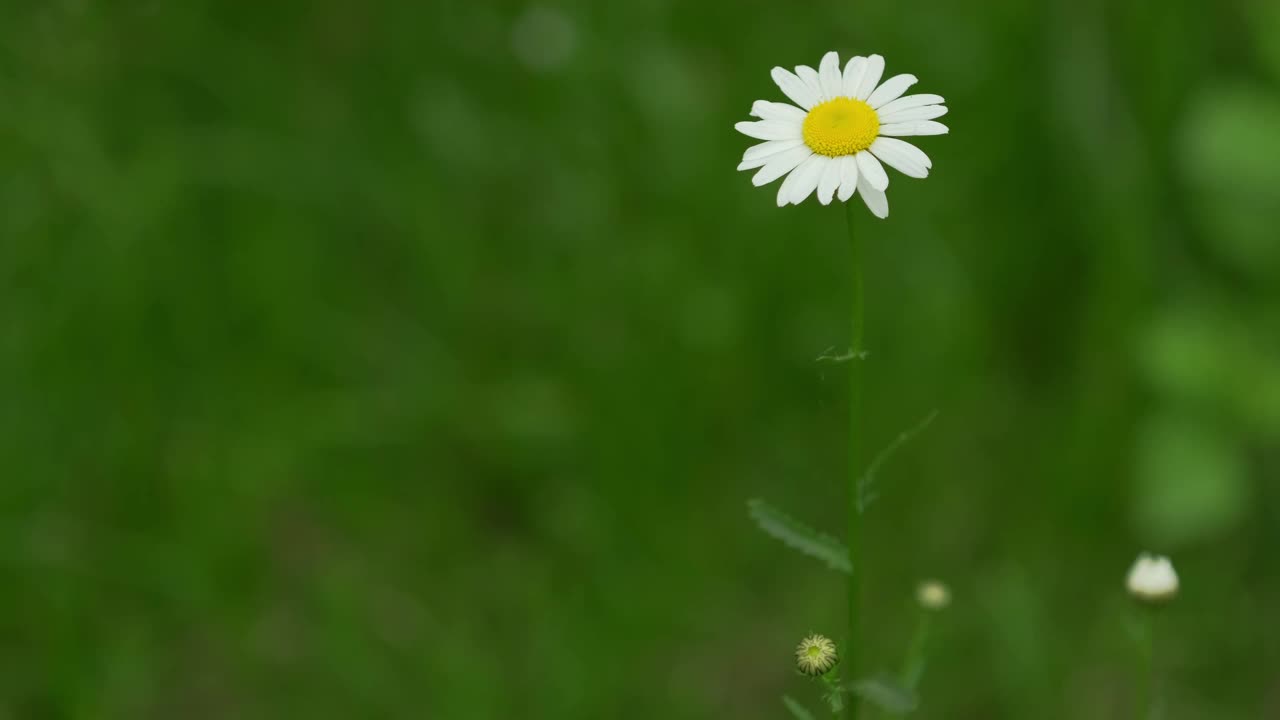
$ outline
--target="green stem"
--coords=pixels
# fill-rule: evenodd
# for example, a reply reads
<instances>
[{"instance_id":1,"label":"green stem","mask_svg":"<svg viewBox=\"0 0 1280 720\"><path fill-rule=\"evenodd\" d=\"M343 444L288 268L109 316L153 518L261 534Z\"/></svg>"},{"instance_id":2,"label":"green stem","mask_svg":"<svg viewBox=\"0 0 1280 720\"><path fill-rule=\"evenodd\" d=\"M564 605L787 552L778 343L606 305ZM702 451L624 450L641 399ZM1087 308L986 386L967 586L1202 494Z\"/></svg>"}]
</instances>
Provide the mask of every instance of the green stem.
<instances>
[{"instance_id":1,"label":"green stem","mask_svg":"<svg viewBox=\"0 0 1280 720\"><path fill-rule=\"evenodd\" d=\"M925 669L928 641L931 621L934 611L922 608L919 612L918 621L904 661L900 677L900 681L903 687L913 693L917 690ZM890 717L890 713L885 710L874 714L873 717L884 718Z\"/></svg>"},{"instance_id":2,"label":"green stem","mask_svg":"<svg viewBox=\"0 0 1280 720\"><path fill-rule=\"evenodd\" d=\"M846 706L844 702L845 692L838 671L833 671L821 677L827 689L827 700L834 717L838 718L842 716Z\"/></svg>"},{"instance_id":3,"label":"green stem","mask_svg":"<svg viewBox=\"0 0 1280 720\"><path fill-rule=\"evenodd\" d=\"M910 690L915 691L918 687L924 671L931 619L935 611L927 609L921 609L917 626L904 663L901 679L903 686Z\"/></svg>"},{"instance_id":4,"label":"green stem","mask_svg":"<svg viewBox=\"0 0 1280 720\"><path fill-rule=\"evenodd\" d=\"M1154 612L1149 608L1143 608L1141 626L1140 653L1137 683L1138 687L1137 720L1150 720L1152 708L1154 679L1154 637L1155 631Z\"/></svg>"},{"instance_id":5,"label":"green stem","mask_svg":"<svg viewBox=\"0 0 1280 720\"><path fill-rule=\"evenodd\" d=\"M863 257L862 247L854 230L854 202L848 201L845 206L851 255L851 330L849 368L849 406L848 515L847 537L848 557L851 571L848 577L847 595L848 615L846 662L845 675L855 682L859 676L856 658L860 649L859 634L861 581L863 570L860 560L861 532L860 482L862 461L860 449L862 434L859 422L862 389L861 366L864 328ZM856 696L850 698L847 715L848 720L857 720L859 704Z\"/></svg>"}]
</instances>

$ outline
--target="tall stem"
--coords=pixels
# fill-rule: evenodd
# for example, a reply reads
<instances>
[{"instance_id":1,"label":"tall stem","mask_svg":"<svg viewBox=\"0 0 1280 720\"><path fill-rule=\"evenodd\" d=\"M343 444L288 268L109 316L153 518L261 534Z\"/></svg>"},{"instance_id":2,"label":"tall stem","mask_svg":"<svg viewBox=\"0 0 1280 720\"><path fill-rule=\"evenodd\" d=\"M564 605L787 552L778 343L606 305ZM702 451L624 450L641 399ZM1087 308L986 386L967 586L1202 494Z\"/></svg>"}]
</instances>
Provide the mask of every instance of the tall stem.
<instances>
[{"instance_id":1,"label":"tall stem","mask_svg":"<svg viewBox=\"0 0 1280 720\"><path fill-rule=\"evenodd\" d=\"M859 649L860 594L863 570L860 560L861 536L861 522L860 481L862 464L861 451L862 430L860 421L862 386L863 332L864 328L863 255L862 248L854 228L854 204L852 200L845 202L848 233L850 245L851 293L851 330L849 366L849 433L847 535L848 557L851 571L848 577L847 600L848 624L845 674L852 681L857 681L859 674L857 664ZM847 719L857 720L859 707L858 697L851 697L848 706Z\"/></svg>"},{"instance_id":2,"label":"tall stem","mask_svg":"<svg viewBox=\"0 0 1280 720\"><path fill-rule=\"evenodd\" d=\"M1141 620L1142 634L1139 651L1140 655L1137 681L1138 685L1137 720L1149 720L1151 716L1153 703L1155 670L1154 665L1154 645L1155 625L1154 610L1144 607Z\"/></svg>"},{"instance_id":3,"label":"tall stem","mask_svg":"<svg viewBox=\"0 0 1280 720\"><path fill-rule=\"evenodd\" d=\"M914 692L918 687L925 668L926 653L932 616L936 611L922 608L919 612L919 617L915 633L910 644L900 680L905 688Z\"/></svg>"}]
</instances>

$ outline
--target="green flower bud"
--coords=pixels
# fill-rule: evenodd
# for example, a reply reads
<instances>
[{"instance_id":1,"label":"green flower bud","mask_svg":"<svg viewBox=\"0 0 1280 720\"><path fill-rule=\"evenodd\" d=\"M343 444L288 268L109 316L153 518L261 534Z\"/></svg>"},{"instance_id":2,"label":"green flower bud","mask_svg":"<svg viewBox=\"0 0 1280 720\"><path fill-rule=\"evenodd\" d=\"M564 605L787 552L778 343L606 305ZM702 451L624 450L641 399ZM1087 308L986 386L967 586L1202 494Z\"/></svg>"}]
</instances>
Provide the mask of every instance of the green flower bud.
<instances>
[{"instance_id":1,"label":"green flower bud","mask_svg":"<svg viewBox=\"0 0 1280 720\"><path fill-rule=\"evenodd\" d=\"M941 581L931 580L919 584L917 591L917 601L923 609L937 611L945 608L950 604L951 594L949 588Z\"/></svg>"},{"instance_id":2,"label":"green flower bud","mask_svg":"<svg viewBox=\"0 0 1280 720\"><path fill-rule=\"evenodd\" d=\"M835 644L829 639L824 636L814 634L801 641L796 650L796 660L799 671L807 675L815 677L824 675L835 667L840 662Z\"/></svg>"}]
</instances>

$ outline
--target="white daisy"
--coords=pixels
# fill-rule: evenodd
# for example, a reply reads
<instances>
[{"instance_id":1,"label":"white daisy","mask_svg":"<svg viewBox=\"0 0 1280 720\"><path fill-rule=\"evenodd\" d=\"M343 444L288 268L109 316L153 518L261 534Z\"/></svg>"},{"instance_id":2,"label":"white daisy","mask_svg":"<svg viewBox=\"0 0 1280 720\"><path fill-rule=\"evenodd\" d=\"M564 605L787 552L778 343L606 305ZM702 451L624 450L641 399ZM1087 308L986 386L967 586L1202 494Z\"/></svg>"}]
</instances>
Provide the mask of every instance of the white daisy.
<instances>
[{"instance_id":1,"label":"white daisy","mask_svg":"<svg viewBox=\"0 0 1280 720\"><path fill-rule=\"evenodd\" d=\"M882 80L885 60L879 55L851 58L841 72L838 54L831 51L824 56L818 70L798 65L794 73L775 66L771 75L780 88L796 105L761 100L753 104L750 114L761 120L736 123L738 132L765 141L746 150L738 170L759 169L751 182L760 187L785 175L777 196L778 205L798 204L815 192L821 204L829 204L834 196L845 202L857 191L873 214L883 219L889 215L885 191L890 183L882 162L910 177L926 178L932 161L919 149L898 137L946 134L949 128L933 120L947 113L943 97L931 94L905 95L918 78L905 73Z\"/></svg>"}]
</instances>

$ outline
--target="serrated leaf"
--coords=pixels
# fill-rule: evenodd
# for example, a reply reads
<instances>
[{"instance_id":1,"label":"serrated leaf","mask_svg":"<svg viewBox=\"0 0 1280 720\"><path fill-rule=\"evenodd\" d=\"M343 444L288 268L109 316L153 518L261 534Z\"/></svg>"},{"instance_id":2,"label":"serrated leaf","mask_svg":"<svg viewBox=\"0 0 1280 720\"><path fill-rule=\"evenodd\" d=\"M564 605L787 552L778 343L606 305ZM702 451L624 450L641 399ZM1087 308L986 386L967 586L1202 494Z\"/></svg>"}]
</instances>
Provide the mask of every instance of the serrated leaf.
<instances>
[{"instance_id":1,"label":"serrated leaf","mask_svg":"<svg viewBox=\"0 0 1280 720\"><path fill-rule=\"evenodd\" d=\"M851 573L851 568L846 547L836 539L818 531L787 515L775 507L760 499L753 499L747 502L750 516L763 531L793 549L822 561L831 568L846 573Z\"/></svg>"},{"instance_id":2,"label":"serrated leaf","mask_svg":"<svg viewBox=\"0 0 1280 720\"><path fill-rule=\"evenodd\" d=\"M840 715L844 709L844 691L838 688L836 688L824 696L827 701L831 711L833 714Z\"/></svg>"},{"instance_id":3,"label":"serrated leaf","mask_svg":"<svg viewBox=\"0 0 1280 720\"><path fill-rule=\"evenodd\" d=\"M789 696L783 695L782 701L789 711L795 720L815 720L813 714L799 702Z\"/></svg>"},{"instance_id":4,"label":"serrated leaf","mask_svg":"<svg viewBox=\"0 0 1280 720\"><path fill-rule=\"evenodd\" d=\"M854 693L886 712L899 715L907 714L914 711L918 705L918 699L914 692L902 685L896 680L886 675L879 675L874 677L863 679L855 682L850 686Z\"/></svg>"}]
</instances>

